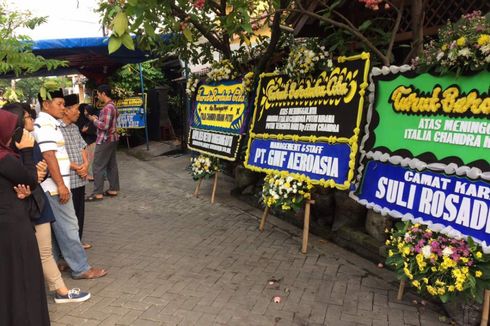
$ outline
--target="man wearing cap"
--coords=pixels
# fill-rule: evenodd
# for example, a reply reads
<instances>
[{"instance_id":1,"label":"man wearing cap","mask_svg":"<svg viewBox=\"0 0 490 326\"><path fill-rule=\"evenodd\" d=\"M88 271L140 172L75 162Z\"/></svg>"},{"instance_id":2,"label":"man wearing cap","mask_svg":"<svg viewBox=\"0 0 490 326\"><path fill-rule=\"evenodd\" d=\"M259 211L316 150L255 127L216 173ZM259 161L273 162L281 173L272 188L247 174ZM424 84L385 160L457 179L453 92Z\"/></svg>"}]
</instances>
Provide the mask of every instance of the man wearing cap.
<instances>
[{"instance_id":1,"label":"man wearing cap","mask_svg":"<svg viewBox=\"0 0 490 326\"><path fill-rule=\"evenodd\" d=\"M78 232L78 223L73 204L70 191L70 162L61 130L59 119L63 118L65 114L63 91L54 87L43 86L38 97L41 109L34 126L34 136L39 146L48 167L49 176L40 184L46 193L50 205L56 218L56 222L52 225L54 233L62 254L72 272L72 279L90 279L105 276L108 272L103 269L90 267L85 251L81 244Z\"/></svg>"},{"instance_id":2,"label":"man wearing cap","mask_svg":"<svg viewBox=\"0 0 490 326\"><path fill-rule=\"evenodd\" d=\"M78 126L75 124L80 115L79 108L79 98L78 94L71 94L64 97L66 111L64 116L60 121L61 131L65 140L65 145L70 161L70 187L75 211L78 221L80 241L82 241L84 223L85 209L85 187L87 183L88 169L89 164L86 149L87 145L80 133ZM85 250L93 247L89 244L81 243Z\"/></svg>"}]
</instances>

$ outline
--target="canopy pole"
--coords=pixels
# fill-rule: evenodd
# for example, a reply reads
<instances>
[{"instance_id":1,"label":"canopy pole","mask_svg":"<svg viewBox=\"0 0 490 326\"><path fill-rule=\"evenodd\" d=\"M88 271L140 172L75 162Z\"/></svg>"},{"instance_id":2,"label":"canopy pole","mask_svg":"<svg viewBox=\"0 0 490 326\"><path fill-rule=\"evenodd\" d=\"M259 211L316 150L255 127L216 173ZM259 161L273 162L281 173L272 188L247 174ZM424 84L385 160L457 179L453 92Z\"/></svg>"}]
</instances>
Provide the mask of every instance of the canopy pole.
<instances>
[{"instance_id":1,"label":"canopy pole","mask_svg":"<svg viewBox=\"0 0 490 326\"><path fill-rule=\"evenodd\" d=\"M185 96L185 102L186 118L188 119L183 119L184 123L184 131L182 137L182 149L184 149L184 143L187 138L186 135L190 134L189 123L185 123L186 121L190 121L191 113L191 100L192 100L188 94L187 93L185 88L184 92ZM189 78L189 68L187 58L184 62L184 74L186 82L185 86L184 86L186 89L187 82Z\"/></svg>"},{"instance_id":2,"label":"canopy pole","mask_svg":"<svg viewBox=\"0 0 490 326\"><path fill-rule=\"evenodd\" d=\"M147 109L145 101L144 88L143 70L142 65L143 64L139 63L140 83L141 89L141 93L144 110L144 116L145 134L145 138L147 151L149 151L149 138L148 134L147 115Z\"/></svg>"}]
</instances>

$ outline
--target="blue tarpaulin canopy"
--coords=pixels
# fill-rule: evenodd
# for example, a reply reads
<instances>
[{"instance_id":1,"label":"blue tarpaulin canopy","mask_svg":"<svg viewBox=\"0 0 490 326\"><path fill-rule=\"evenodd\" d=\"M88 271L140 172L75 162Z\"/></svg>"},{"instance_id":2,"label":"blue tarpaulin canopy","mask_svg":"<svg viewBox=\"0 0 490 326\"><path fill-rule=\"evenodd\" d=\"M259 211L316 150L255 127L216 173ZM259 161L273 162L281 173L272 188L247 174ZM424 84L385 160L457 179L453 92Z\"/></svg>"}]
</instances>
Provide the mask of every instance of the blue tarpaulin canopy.
<instances>
[{"instance_id":1,"label":"blue tarpaulin canopy","mask_svg":"<svg viewBox=\"0 0 490 326\"><path fill-rule=\"evenodd\" d=\"M32 52L47 59L54 59L68 61L68 66L50 70L43 69L31 74L23 74L22 77L37 76L63 75L77 73L81 73L98 84L104 83L109 76L116 70L122 66L128 64L141 63L153 58L150 52L143 51L138 49L129 51L126 47L122 46L115 52L109 55L108 48L108 37L91 37L87 38L51 39L34 41L32 47ZM142 96L144 96L143 74L141 65L139 65ZM147 149L149 149L148 140L148 132L146 118L146 107L144 118ZM163 35L161 40L166 41L172 36L168 35ZM15 77L12 75L1 75L0 78L10 78Z\"/></svg>"},{"instance_id":2,"label":"blue tarpaulin canopy","mask_svg":"<svg viewBox=\"0 0 490 326\"><path fill-rule=\"evenodd\" d=\"M143 62L152 58L151 54L137 49L133 51L122 46L115 52L109 55L108 50L108 37L91 37L87 38L54 39L33 41L32 52L47 59L55 59L68 61L68 66L49 71L47 70L42 70L30 75L34 76L60 75L74 73L80 73L97 82L103 81L117 69L126 64ZM169 39L167 35L162 37L164 40Z\"/></svg>"}]
</instances>

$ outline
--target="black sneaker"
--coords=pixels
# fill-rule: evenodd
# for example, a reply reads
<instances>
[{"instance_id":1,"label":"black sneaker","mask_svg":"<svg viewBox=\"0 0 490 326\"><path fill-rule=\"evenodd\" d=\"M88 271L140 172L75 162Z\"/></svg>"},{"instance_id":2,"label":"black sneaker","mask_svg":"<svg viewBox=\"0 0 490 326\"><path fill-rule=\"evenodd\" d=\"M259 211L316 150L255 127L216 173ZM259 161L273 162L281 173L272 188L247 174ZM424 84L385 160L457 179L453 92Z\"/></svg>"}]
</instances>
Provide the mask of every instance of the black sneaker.
<instances>
[{"instance_id":1,"label":"black sneaker","mask_svg":"<svg viewBox=\"0 0 490 326\"><path fill-rule=\"evenodd\" d=\"M91 294L87 292L81 292L79 288L75 288L70 290L69 290L67 295L61 295L57 293L55 294L54 301L57 303L64 303L79 302L83 302L87 300L91 297Z\"/></svg>"}]
</instances>

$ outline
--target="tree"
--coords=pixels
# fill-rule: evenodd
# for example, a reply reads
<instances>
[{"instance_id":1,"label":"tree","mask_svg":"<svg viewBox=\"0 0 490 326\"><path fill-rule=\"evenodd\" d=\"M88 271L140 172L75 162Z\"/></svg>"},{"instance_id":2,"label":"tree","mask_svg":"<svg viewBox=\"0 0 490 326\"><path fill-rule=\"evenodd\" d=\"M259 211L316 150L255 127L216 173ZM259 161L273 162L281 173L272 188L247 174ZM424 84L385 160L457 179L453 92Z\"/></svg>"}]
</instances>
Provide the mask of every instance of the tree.
<instances>
[{"instance_id":1,"label":"tree","mask_svg":"<svg viewBox=\"0 0 490 326\"><path fill-rule=\"evenodd\" d=\"M147 49L160 49L162 53L173 51L181 58L196 63L213 61L213 51L217 51L223 59L233 59L233 53L231 44L232 40L238 39L243 47L251 48L251 40L257 30L265 26L270 27L270 35L267 44L255 65L256 76L267 69L267 65L281 40L281 25L290 14L301 15L319 22L327 30L331 41L343 42L346 38L353 41L348 44L356 43L355 48L359 51L366 48L376 59L385 65L389 65L393 60L393 52L395 37L400 25L406 0L391 1L387 0L360 0L353 2L342 0L317 0L313 1L291 0L248 1L244 0L198 0L190 1L184 0L162 1L110 0L101 4L100 11L104 14L103 23L109 26L113 32L111 36L113 47L109 46L111 51L124 44L130 32L137 35L138 46ZM356 26L340 9L343 5L355 3L360 13L368 13L380 10L380 6L396 12L396 16L389 21L387 33L377 26L377 18L366 14L367 19ZM171 39L165 43L160 36L166 33L172 33ZM420 36L414 45L415 49L420 49ZM415 0L422 5L417 7L423 8L423 0Z\"/></svg>"},{"instance_id":2,"label":"tree","mask_svg":"<svg viewBox=\"0 0 490 326\"><path fill-rule=\"evenodd\" d=\"M37 78L32 77L34 78L27 78L16 81L15 85L16 91L21 91L22 95L20 99L18 100L29 102L31 102L36 99L40 89L44 81L40 78L35 77Z\"/></svg>"},{"instance_id":3,"label":"tree","mask_svg":"<svg viewBox=\"0 0 490 326\"><path fill-rule=\"evenodd\" d=\"M372 10L376 12L381 9L378 6L383 5L386 10L393 10L397 13L394 20L390 22L387 31L379 31L372 19L367 19L357 26L339 10L340 6L347 2L340 0L316 0L319 5L319 9L310 9L304 6L302 0L295 0L294 5L290 11L312 18L320 22L326 28L330 28L347 38L352 37L367 50L371 52L383 65L389 65L393 60L393 50L395 42L395 38L400 25L405 5L405 0L392 1L388 0L358 0L359 3L363 3L368 10ZM374 42L370 35L373 30L382 35L384 39L380 42ZM417 5L417 9L413 11L416 16L423 12L423 0L416 0ZM421 42L420 38L416 38L414 46L419 51ZM421 17L412 17L412 20L423 21L423 16ZM414 50L410 55L417 54Z\"/></svg>"},{"instance_id":4,"label":"tree","mask_svg":"<svg viewBox=\"0 0 490 326\"><path fill-rule=\"evenodd\" d=\"M18 33L21 28L33 29L46 21L45 17L34 17L28 12L14 11L6 8L6 4L0 3L0 74L13 73L16 75L26 72L31 73L43 68L50 70L66 64L62 61L47 59L34 55L31 50L32 40L27 36Z\"/></svg>"},{"instance_id":5,"label":"tree","mask_svg":"<svg viewBox=\"0 0 490 326\"><path fill-rule=\"evenodd\" d=\"M271 36L266 49L257 66L259 70L265 68L268 58L272 55L280 37L280 24L283 10L289 5L289 0L268 1L254 0L200 0L190 1L186 0L166 1L110 0L102 3L99 10L103 15L103 24L109 26L112 32L109 42L109 51L115 51L121 46L132 48L128 38L129 33L134 33L138 36L137 43L140 48L154 50L158 48L161 53L173 52L183 59L194 63L211 62L213 58L213 52L217 51L223 59L232 59L232 42L235 38L241 44L251 48L251 41L255 32L265 26L271 25ZM161 34L171 34L170 39L163 40Z\"/></svg>"},{"instance_id":6,"label":"tree","mask_svg":"<svg viewBox=\"0 0 490 326\"><path fill-rule=\"evenodd\" d=\"M111 78L110 82L113 88L116 88L134 93L140 93L141 91L139 68L137 64L129 64L120 68ZM156 61L142 63L145 92L150 87L160 86L165 84L166 80L165 76L158 67Z\"/></svg>"}]
</instances>

